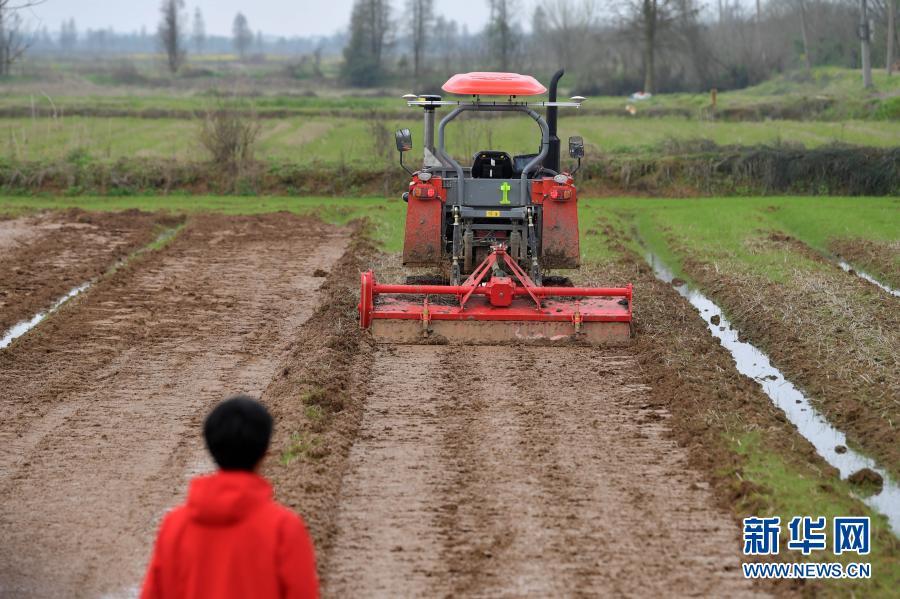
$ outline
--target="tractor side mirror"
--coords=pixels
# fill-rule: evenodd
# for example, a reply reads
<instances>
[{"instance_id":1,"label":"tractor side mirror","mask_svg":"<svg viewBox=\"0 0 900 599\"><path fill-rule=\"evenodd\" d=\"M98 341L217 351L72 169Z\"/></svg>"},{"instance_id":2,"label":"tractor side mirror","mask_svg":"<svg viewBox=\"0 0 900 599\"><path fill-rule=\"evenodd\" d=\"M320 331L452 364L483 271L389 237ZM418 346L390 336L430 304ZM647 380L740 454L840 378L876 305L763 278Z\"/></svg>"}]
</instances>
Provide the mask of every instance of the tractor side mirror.
<instances>
[{"instance_id":1,"label":"tractor side mirror","mask_svg":"<svg viewBox=\"0 0 900 599\"><path fill-rule=\"evenodd\" d=\"M400 154L400 164L403 169L412 176L413 172L404 165L403 160L403 154L411 150L413 146L411 133L409 129L404 128L396 131L395 134L395 140L397 149Z\"/></svg>"},{"instance_id":2,"label":"tractor side mirror","mask_svg":"<svg viewBox=\"0 0 900 599\"><path fill-rule=\"evenodd\" d=\"M413 145L411 133L409 129L400 129L395 132L395 139L398 152L403 153L412 150Z\"/></svg>"},{"instance_id":3,"label":"tractor side mirror","mask_svg":"<svg viewBox=\"0 0 900 599\"><path fill-rule=\"evenodd\" d=\"M569 149L569 153L570 157L576 159L580 159L584 157L584 144L582 136L573 136L568 139Z\"/></svg>"}]
</instances>

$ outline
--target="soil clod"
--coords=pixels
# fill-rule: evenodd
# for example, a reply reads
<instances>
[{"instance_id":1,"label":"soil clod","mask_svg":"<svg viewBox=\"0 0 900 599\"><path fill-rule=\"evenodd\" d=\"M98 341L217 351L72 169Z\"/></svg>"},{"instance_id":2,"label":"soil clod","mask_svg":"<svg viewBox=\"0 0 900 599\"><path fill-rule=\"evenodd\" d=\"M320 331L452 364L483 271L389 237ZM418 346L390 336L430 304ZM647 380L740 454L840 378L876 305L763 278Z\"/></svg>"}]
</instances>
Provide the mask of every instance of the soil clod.
<instances>
[{"instance_id":1,"label":"soil clod","mask_svg":"<svg viewBox=\"0 0 900 599\"><path fill-rule=\"evenodd\" d=\"M884 482L882 475L869 468L863 468L849 476L847 481L856 486L872 492L879 492L883 486Z\"/></svg>"}]
</instances>

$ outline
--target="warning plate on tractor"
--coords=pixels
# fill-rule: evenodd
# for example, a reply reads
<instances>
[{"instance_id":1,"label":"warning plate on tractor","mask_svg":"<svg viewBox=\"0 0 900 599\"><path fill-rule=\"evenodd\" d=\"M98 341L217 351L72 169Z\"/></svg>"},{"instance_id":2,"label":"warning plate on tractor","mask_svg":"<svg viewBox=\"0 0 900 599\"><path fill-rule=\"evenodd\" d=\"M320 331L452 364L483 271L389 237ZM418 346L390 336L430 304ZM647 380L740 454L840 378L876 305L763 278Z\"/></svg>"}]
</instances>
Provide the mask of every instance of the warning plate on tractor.
<instances>
[{"instance_id":1,"label":"warning plate on tractor","mask_svg":"<svg viewBox=\"0 0 900 599\"><path fill-rule=\"evenodd\" d=\"M499 212L501 211L493 210L488 210L490 211L486 211L485 216L488 217L499 217L501 213Z\"/></svg>"}]
</instances>

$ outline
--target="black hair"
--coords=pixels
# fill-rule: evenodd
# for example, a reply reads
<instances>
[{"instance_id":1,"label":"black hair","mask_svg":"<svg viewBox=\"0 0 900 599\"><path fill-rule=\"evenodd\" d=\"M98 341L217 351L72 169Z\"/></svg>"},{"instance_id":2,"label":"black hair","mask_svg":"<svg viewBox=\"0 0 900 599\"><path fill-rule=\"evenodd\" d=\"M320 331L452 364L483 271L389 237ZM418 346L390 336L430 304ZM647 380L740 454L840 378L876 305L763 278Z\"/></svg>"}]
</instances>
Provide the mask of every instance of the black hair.
<instances>
[{"instance_id":1,"label":"black hair","mask_svg":"<svg viewBox=\"0 0 900 599\"><path fill-rule=\"evenodd\" d=\"M227 399L216 406L205 419L203 430L206 445L218 466L224 470L239 470L252 471L264 456L268 448L273 428L273 419L265 407L253 398L245 395L238 395Z\"/></svg>"}]
</instances>

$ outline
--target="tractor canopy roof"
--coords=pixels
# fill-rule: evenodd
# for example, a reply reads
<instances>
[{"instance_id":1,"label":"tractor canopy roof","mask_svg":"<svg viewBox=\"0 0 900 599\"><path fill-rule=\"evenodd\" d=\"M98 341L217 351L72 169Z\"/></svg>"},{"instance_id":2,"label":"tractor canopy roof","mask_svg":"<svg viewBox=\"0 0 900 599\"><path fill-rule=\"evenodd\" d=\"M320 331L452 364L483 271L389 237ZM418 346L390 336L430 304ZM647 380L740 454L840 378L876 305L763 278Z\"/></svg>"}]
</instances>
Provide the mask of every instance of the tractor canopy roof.
<instances>
[{"instance_id":1,"label":"tractor canopy roof","mask_svg":"<svg viewBox=\"0 0 900 599\"><path fill-rule=\"evenodd\" d=\"M499 96L532 96L546 93L546 88L532 76L514 73L492 72L472 72L470 73L456 74L443 85L442 89L447 92L460 95Z\"/></svg>"}]
</instances>

